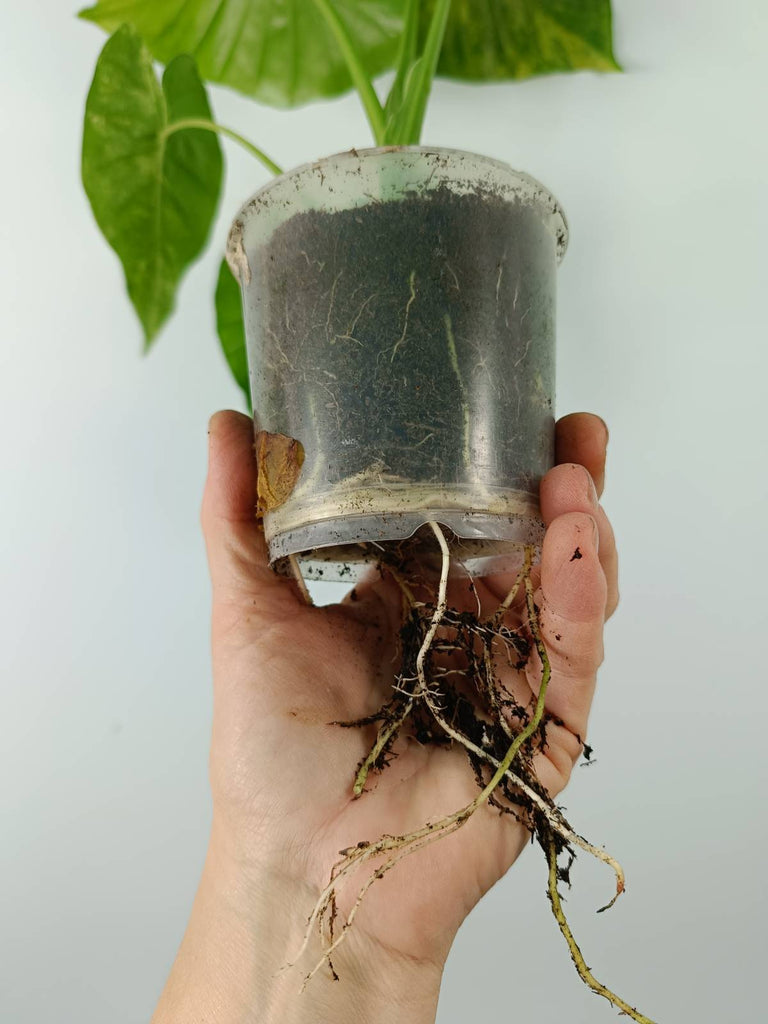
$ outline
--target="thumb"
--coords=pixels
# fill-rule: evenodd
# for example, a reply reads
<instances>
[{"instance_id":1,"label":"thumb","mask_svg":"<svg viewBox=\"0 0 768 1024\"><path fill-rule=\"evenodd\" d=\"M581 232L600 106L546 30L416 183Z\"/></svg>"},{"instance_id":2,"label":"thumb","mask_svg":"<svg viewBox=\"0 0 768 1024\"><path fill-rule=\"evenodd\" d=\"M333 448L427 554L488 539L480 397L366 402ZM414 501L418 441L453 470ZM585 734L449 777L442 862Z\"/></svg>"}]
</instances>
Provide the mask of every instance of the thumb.
<instances>
[{"instance_id":1,"label":"thumb","mask_svg":"<svg viewBox=\"0 0 768 1024\"><path fill-rule=\"evenodd\" d=\"M269 567L268 552L262 525L256 520L257 484L257 468L253 447L253 423L247 415L232 411L222 411L214 414L209 423L208 471L201 509L201 523L206 545L215 602L248 606L248 614L273 617L285 612L293 612L301 602L296 582L277 576Z\"/></svg>"}]
</instances>

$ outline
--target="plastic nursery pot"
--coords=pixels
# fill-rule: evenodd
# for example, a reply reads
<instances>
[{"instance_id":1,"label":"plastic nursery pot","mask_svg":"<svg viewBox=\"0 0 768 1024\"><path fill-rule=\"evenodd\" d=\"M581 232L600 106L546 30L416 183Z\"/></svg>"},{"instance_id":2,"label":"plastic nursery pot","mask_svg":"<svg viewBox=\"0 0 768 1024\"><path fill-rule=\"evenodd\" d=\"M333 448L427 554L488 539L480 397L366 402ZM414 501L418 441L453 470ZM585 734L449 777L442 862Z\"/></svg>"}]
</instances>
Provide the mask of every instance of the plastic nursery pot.
<instances>
[{"instance_id":1,"label":"plastic nursery pot","mask_svg":"<svg viewBox=\"0 0 768 1024\"><path fill-rule=\"evenodd\" d=\"M523 544L538 544L543 534L537 485L554 460L555 270L566 248L567 227L559 204L540 183L496 160L458 151L417 146L345 152L286 173L254 195L240 212L231 229L226 256L241 283L255 428L296 439L304 459L291 491L276 495L263 519L271 559L279 568L289 554L301 556L304 574L337 580L356 575L355 564L379 558L384 542L435 536L424 524L433 520L448 528L456 557L472 574L504 571L519 563Z\"/></svg>"}]
</instances>

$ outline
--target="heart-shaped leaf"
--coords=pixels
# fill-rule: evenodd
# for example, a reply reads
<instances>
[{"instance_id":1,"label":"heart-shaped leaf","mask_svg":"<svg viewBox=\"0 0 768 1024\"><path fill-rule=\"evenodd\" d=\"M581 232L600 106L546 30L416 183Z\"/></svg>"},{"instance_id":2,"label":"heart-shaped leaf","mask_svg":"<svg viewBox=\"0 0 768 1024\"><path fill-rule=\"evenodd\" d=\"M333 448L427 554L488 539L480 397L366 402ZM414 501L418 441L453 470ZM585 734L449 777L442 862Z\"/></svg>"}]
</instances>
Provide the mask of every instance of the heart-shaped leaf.
<instances>
[{"instance_id":1,"label":"heart-shaped leaf","mask_svg":"<svg viewBox=\"0 0 768 1024\"><path fill-rule=\"evenodd\" d=\"M346 91L351 84L349 71L332 31L313 0L99 0L95 5L80 12L80 16L110 31L127 21L137 29L157 59L166 62L183 52L194 56L203 79L224 84L275 106L293 105ZM333 7L354 40L365 70L370 78L392 66L395 56L405 0L334 0Z\"/></svg>"},{"instance_id":2,"label":"heart-shaped leaf","mask_svg":"<svg viewBox=\"0 0 768 1024\"><path fill-rule=\"evenodd\" d=\"M217 331L222 350L235 380L245 394L248 409L251 410L249 376L240 286L233 276L225 259L221 261L215 295L215 300Z\"/></svg>"},{"instance_id":3,"label":"heart-shaped leaf","mask_svg":"<svg viewBox=\"0 0 768 1024\"><path fill-rule=\"evenodd\" d=\"M187 119L210 119L210 108L192 58L179 55L167 67L160 87L153 69L151 56L136 31L127 25L117 30L101 51L86 104L82 154L82 179L99 227L119 257L124 268L128 293L144 328L147 347L173 309L176 288L186 267L198 256L206 243L218 200L222 173L222 156L217 136L199 129L172 130L174 125Z\"/></svg>"},{"instance_id":4,"label":"heart-shaped leaf","mask_svg":"<svg viewBox=\"0 0 768 1024\"><path fill-rule=\"evenodd\" d=\"M520 78L552 72L586 69L604 71L619 70L612 48L611 0L469 0L453 0L437 74L441 76L477 80ZM422 4L422 36L426 33L436 0L425 0Z\"/></svg>"}]
</instances>

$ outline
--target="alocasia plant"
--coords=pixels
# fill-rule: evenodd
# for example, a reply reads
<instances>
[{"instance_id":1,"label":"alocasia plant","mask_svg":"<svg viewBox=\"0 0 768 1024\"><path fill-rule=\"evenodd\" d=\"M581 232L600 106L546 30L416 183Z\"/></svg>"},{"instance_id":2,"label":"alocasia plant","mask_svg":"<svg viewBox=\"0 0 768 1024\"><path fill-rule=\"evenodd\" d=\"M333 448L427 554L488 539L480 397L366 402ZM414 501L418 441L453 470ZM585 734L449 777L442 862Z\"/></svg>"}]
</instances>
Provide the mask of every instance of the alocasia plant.
<instances>
[{"instance_id":1,"label":"alocasia plant","mask_svg":"<svg viewBox=\"0 0 768 1024\"><path fill-rule=\"evenodd\" d=\"M418 145L434 75L469 80L499 80L583 69L610 71L619 69L613 54L610 0L412 0L305 0L300 5L283 0L100 0L79 15L112 33L100 55L86 104L82 154L82 178L99 227L123 264L128 293L144 329L145 347L149 348L174 308L175 292L185 271L206 247L219 198L223 165L218 135L228 137L246 148L273 174L281 169L260 147L214 121L203 82L221 83L264 103L287 107L357 89L376 145ZM215 293L218 334L229 368L247 396L247 373L238 287L222 261ZM396 72L384 102L378 96L374 80L385 71ZM162 84L156 79L154 60L166 64Z\"/></svg>"},{"instance_id":2,"label":"alocasia plant","mask_svg":"<svg viewBox=\"0 0 768 1024\"><path fill-rule=\"evenodd\" d=\"M357 90L376 146L418 145L434 76L486 81L584 69L609 72L619 68L613 55L610 0L300 0L100 0L80 15L111 33L100 55L86 103L82 151L82 179L98 225L123 264L129 297L141 322L147 350L173 311L177 287L188 266L205 250L219 200L223 170L220 136L242 145L272 174L281 169L257 144L214 120L204 82L223 84L263 103L287 107ZM558 866L558 855L579 846L615 869L618 895L624 888L622 869L610 856L575 833L529 770L532 745L543 722L544 699L550 671L529 575L533 549L526 546L525 562L515 586L524 581L532 640L542 664L542 679L532 714L519 707L519 728L507 750L502 729L496 759L440 719L440 707L431 708L437 727L492 764L492 778L469 806L414 833L350 847L338 877L374 852L399 851L384 869L422 843L461 826L496 791L534 812L532 828L548 857L551 906L583 980L635 1021L650 1024L649 1020L594 979L568 927L558 892L558 881L568 881L568 867ZM426 636L422 646L411 637L411 678L421 680L400 718L380 712L362 723L383 719L376 743L358 769L354 792L359 795L418 695L427 697L426 656L442 617L449 614L444 600L450 554L438 523L430 523L443 548L441 591L434 620L430 606L411 607ZM222 260L215 289L216 322L222 350L237 383L248 399L248 369L239 286ZM460 621L470 638L464 650L470 666L493 666L493 640L502 618L479 621L468 611ZM292 454L301 450L298 440L260 430L256 446L273 447L280 440ZM335 891L332 880L309 921L321 920ZM374 80L385 71L395 72L382 100ZM262 480L263 457L259 469L259 510L264 511ZM450 318L445 317L449 345L456 361ZM485 659L477 657L477 639L485 645ZM166 65L160 81L155 61ZM302 463L293 456L294 479ZM483 679L492 692L493 677ZM508 777L518 778L510 791Z\"/></svg>"}]
</instances>

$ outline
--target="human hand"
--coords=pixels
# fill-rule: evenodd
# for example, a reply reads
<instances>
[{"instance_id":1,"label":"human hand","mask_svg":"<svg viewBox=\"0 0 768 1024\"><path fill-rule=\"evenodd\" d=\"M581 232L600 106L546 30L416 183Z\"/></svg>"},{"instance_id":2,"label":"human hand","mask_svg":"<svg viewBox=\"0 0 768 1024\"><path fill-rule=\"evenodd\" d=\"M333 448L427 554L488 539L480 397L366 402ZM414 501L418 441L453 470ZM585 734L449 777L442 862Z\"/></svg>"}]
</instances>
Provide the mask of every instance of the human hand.
<instances>
[{"instance_id":1,"label":"human hand","mask_svg":"<svg viewBox=\"0 0 768 1024\"><path fill-rule=\"evenodd\" d=\"M213 590L214 720L210 767L214 812L210 849L190 926L155 1019L158 1024L185 1019L183 1008L209 1006L219 1021L414 1021L433 1020L442 966L459 925L479 899L511 866L530 835L523 825L483 805L460 830L407 857L371 888L334 963L342 981L334 985L322 971L300 997L297 993L311 959L288 971L279 970L299 948L307 917L342 849L384 834L399 835L466 805L478 792L463 749L425 746L404 735L397 739L395 760L385 773L370 776L362 799L352 798L355 767L369 751L376 728L344 729L329 723L363 717L377 711L393 685L402 595L390 576L366 579L340 604L320 608L307 606L296 583L276 576L268 567L263 531L255 521L256 477L251 420L227 411L211 419L209 471L202 512ZM541 481L541 509L547 528L541 563L530 572L552 673L546 697L548 745L535 758L536 775L553 797L564 787L582 746L602 648L602 626L617 604L617 560L612 529L597 500L603 486L607 432L599 417L576 413L557 423L557 466ZM540 681L540 661L531 658L523 671L508 670L502 682L522 705L530 704ZM484 614L493 612L512 582L500 576L475 581ZM475 597L462 580L450 582L449 607L475 608ZM519 624L524 610L519 601L510 608L509 620Z\"/></svg>"}]
</instances>

